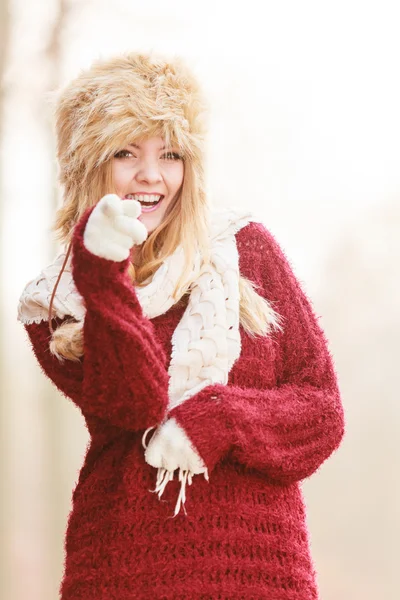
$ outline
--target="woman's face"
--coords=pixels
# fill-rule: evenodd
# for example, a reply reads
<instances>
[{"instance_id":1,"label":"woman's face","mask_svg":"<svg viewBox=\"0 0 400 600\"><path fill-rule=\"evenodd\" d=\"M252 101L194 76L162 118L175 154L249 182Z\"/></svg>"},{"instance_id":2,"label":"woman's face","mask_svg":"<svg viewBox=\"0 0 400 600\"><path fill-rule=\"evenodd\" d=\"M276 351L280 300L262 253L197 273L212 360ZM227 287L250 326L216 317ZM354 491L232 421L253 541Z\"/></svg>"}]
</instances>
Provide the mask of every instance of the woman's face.
<instances>
[{"instance_id":1,"label":"woman's face","mask_svg":"<svg viewBox=\"0 0 400 600\"><path fill-rule=\"evenodd\" d=\"M184 173L184 162L178 150L173 147L165 148L162 137L153 137L137 144L133 142L115 154L112 160L112 170L117 194L123 199L130 198L139 199L142 209L139 219L145 226L150 234L162 221L167 209L174 199L182 186Z\"/></svg>"}]
</instances>

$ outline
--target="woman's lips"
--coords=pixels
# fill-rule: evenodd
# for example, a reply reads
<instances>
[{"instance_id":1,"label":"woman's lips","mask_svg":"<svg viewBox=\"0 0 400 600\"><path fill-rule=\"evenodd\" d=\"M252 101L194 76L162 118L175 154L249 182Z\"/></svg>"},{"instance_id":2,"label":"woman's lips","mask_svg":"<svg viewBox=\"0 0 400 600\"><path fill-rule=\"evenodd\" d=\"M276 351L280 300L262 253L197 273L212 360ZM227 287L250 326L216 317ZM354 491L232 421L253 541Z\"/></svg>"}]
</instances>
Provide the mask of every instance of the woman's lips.
<instances>
[{"instance_id":1,"label":"woman's lips","mask_svg":"<svg viewBox=\"0 0 400 600\"><path fill-rule=\"evenodd\" d=\"M141 202L141 212L143 213L147 213L154 212L160 206L164 199L164 197L162 197L158 202L151 206L144 206Z\"/></svg>"},{"instance_id":2,"label":"woman's lips","mask_svg":"<svg viewBox=\"0 0 400 600\"><path fill-rule=\"evenodd\" d=\"M161 204L165 197L166 196L161 196L160 200L156 203L154 203L150 206L146 206L141 203L143 202L138 201L141 207L141 212L144 213L154 212ZM128 199L126 195L123 199ZM129 196L131 195L130 193Z\"/></svg>"}]
</instances>

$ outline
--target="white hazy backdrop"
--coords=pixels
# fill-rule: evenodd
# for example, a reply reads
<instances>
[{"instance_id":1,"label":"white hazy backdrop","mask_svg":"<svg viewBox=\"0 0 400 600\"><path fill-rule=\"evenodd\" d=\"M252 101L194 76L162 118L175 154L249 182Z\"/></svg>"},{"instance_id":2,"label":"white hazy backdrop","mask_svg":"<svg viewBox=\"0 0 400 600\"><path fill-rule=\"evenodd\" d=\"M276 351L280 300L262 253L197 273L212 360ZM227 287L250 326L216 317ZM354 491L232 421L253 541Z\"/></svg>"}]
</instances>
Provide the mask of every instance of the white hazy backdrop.
<instances>
[{"instance_id":1,"label":"white hazy backdrop","mask_svg":"<svg viewBox=\"0 0 400 600\"><path fill-rule=\"evenodd\" d=\"M400 157L399 2L349 0L214 2L112 0L3 0L0 6L1 132L1 248L0 252L1 310L1 386L0 453L1 485L0 596L6 600L55 600L63 570L63 540L71 497L89 438L80 413L42 374L15 313L22 288L51 260L58 249L49 230L61 195L56 183L55 141L46 93L77 74L95 58L127 50L152 50L185 56L202 82L212 109L208 149L209 190L215 204L251 207L277 238L320 317L336 363L346 413L347 431L341 447L303 486L307 507L312 549L322 600L394 600L400 597L396 568L399 564L399 396L395 380L399 362L400 308Z\"/></svg>"}]
</instances>

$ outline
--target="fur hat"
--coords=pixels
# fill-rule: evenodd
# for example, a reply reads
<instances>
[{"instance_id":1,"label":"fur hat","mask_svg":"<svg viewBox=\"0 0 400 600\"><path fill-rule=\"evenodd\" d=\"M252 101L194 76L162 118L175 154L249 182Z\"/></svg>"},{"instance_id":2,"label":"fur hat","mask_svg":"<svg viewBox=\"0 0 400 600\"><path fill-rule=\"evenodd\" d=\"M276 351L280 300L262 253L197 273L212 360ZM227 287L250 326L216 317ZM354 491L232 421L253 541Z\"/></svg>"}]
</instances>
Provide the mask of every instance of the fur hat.
<instances>
[{"instance_id":1,"label":"fur hat","mask_svg":"<svg viewBox=\"0 0 400 600\"><path fill-rule=\"evenodd\" d=\"M153 53L129 52L110 58L96 60L65 87L54 92L57 147L57 155L59 166L59 180L64 188L64 204L70 205L72 213L77 217L77 196L81 199L96 169L129 143L148 137L161 136L168 145L177 146L185 161L185 176L190 186L194 186L201 201L206 204L204 173L204 146L207 122L208 108L198 82L181 57L166 58ZM71 218L71 222L64 229L64 239L76 219Z\"/></svg>"}]
</instances>

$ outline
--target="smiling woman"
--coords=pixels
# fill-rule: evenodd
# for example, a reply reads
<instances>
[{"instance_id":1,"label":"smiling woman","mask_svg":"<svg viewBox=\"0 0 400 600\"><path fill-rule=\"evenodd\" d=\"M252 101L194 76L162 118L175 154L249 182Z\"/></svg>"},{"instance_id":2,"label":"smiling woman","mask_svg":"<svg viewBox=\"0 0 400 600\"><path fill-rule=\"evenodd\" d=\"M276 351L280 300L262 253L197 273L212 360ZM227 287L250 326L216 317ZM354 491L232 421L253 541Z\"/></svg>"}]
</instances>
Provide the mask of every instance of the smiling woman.
<instances>
[{"instance_id":1,"label":"smiling woman","mask_svg":"<svg viewBox=\"0 0 400 600\"><path fill-rule=\"evenodd\" d=\"M136 199L141 203L142 213L139 218L149 233L153 232L162 222L169 208L177 199L182 186L184 175L184 168L183 155L171 148L167 150L162 138L158 136L154 136L143 141L140 145L133 143L115 154L112 163L112 174L116 192L121 198L131 198Z\"/></svg>"},{"instance_id":2,"label":"smiling woman","mask_svg":"<svg viewBox=\"0 0 400 600\"><path fill-rule=\"evenodd\" d=\"M344 431L343 413L334 367L325 338L313 309L272 233L245 209L210 207L205 187L203 101L196 79L182 61L133 53L96 63L61 91L56 113L57 148L65 199L56 217L56 228L72 252L64 251L25 287L20 299L19 314L41 368L55 384L82 411L91 439L73 496L73 505L66 533L65 571L60 590L60 600L147 600L151 598L174 600L269 598L276 600L317 600L318 593L309 545L300 481L314 473L339 445ZM135 263L132 270L131 254L135 248Z\"/></svg>"}]
</instances>

